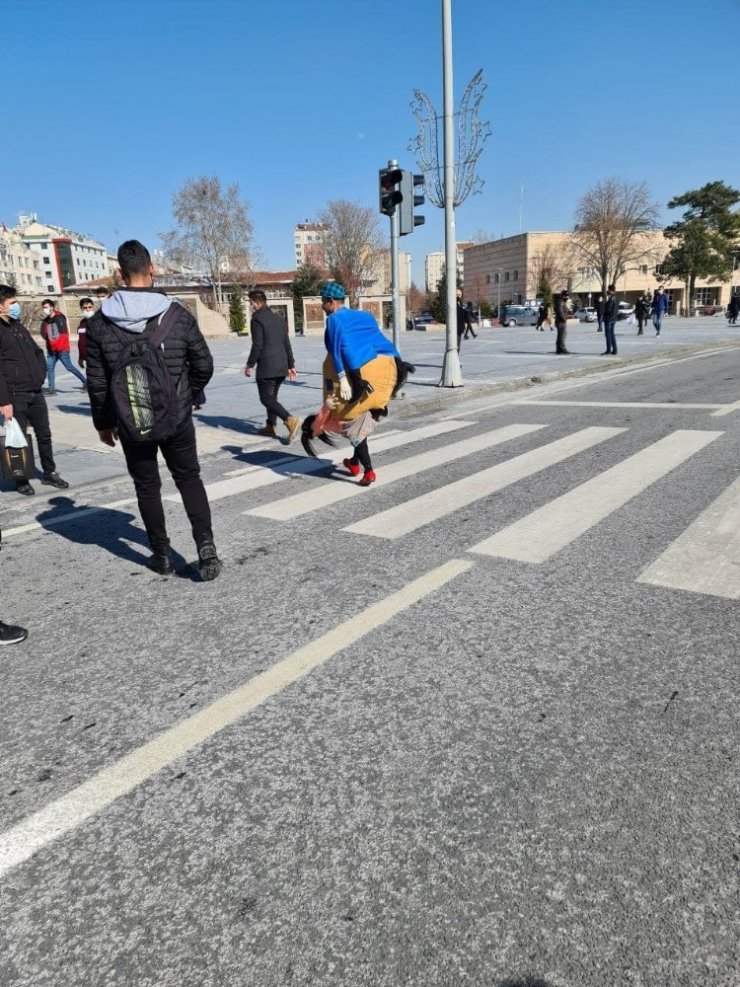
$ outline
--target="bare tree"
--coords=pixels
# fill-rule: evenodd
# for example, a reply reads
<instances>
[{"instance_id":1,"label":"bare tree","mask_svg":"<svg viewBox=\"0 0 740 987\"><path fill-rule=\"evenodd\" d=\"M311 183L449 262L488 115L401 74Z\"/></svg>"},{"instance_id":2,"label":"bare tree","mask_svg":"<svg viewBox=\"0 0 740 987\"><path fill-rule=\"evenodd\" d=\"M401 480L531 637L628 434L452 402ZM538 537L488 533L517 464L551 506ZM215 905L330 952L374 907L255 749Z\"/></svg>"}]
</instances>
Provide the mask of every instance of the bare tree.
<instances>
[{"instance_id":1,"label":"bare tree","mask_svg":"<svg viewBox=\"0 0 740 987\"><path fill-rule=\"evenodd\" d=\"M363 286L376 278L376 269L380 253L386 248L380 229L376 212L373 208L345 200L329 201L318 216L318 221L325 226L324 242L327 267L334 278L342 283L349 296L351 305L356 307L359 294Z\"/></svg>"},{"instance_id":2,"label":"bare tree","mask_svg":"<svg viewBox=\"0 0 740 987\"><path fill-rule=\"evenodd\" d=\"M559 290L566 286L570 287L573 276L574 262L572 246L568 244L559 245L551 244L546 244L540 251L532 256L528 265L527 278L527 290L530 298L539 298L555 289ZM551 297L546 300L551 303Z\"/></svg>"},{"instance_id":3,"label":"bare tree","mask_svg":"<svg viewBox=\"0 0 740 987\"><path fill-rule=\"evenodd\" d=\"M581 262L595 270L600 279L603 291L631 266L643 261L650 252L651 242L650 232L658 226L660 211L658 204L651 201L646 183L633 183L616 179L608 179L591 188L579 202L576 210L573 242Z\"/></svg>"},{"instance_id":4,"label":"bare tree","mask_svg":"<svg viewBox=\"0 0 740 987\"><path fill-rule=\"evenodd\" d=\"M168 255L192 266L202 266L209 274L214 287L214 299L219 306L222 301L222 272L234 269L248 271L251 267L253 229L246 203L242 202L238 183L223 188L218 177L200 177L187 180L173 197L172 203L173 215L179 227L160 236Z\"/></svg>"}]
</instances>

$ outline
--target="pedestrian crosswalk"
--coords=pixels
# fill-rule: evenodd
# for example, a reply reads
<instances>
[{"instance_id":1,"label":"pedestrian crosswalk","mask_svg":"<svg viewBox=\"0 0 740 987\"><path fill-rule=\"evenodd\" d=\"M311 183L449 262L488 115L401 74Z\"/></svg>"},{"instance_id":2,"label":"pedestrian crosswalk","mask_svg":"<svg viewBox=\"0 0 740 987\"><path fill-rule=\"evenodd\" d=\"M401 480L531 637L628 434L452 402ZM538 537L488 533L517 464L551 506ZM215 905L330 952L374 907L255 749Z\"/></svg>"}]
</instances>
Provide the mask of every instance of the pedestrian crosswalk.
<instances>
[{"instance_id":1,"label":"pedestrian crosswalk","mask_svg":"<svg viewBox=\"0 0 740 987\"><path fill-rule=\"evenodd\" d=\"M711 429L675 429L635 450L629 427L592 426L553 436L547 423L511 423L483 431L476 421L462 417L436 420L415 428L399 428L373 438L371 445L377 480L370 489L362 488L342 470L331 472L348 455L348 448L326 449L320 460L309 459L299 450L275 450L263 444L264 462L223 471L205 486L211 503L226 501L234 524L283 524L312 516L331 516L333 529L351 537L398 541L443 522L471 504L478 504L476 541L455 548L483 565L485 559L507 560L520 565L543 565L641 496L660 481L674 482L679 492L682 480L699 484L706 465L701 452L717 444L725 432ZM642 586L694 592L740 600L740 477L675 536L659 557L645 559L633 579ZM576 463L578 480L563 490L563 472L559 476L556 495L507 524L496 523L500 510L487 513L486 502L516 484L526 496L546 486L536 479L552 468L570 462ZM94 507L78 503L74 511L53 517L55 529L88 513L131 503L131 498ZM6 537L27 535L53 523L21 518L16 526L5 530ZM271 486L279 489L251 504L245 495ZM424 473L425 490L420 495L413 479ZM609 450L605 457L589 453L599 447ZM181 496L175 491L163 499L175 503ZM618 457L626 445L631 454ZM480 539L487 523L491 529Z\"/></svg>"}]
</instances>

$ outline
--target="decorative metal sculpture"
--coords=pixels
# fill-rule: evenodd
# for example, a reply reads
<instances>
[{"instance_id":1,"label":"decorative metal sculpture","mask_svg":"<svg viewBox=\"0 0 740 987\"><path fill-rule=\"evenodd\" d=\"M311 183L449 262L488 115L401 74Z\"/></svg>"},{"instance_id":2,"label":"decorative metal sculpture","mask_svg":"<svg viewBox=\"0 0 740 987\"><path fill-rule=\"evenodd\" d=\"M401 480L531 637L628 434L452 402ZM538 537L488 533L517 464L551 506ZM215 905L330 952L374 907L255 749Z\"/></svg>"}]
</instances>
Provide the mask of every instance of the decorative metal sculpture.
<instances>
[{"instance_id":1,"label":"decorative metal sculpture","mask_svg":"<svg viewBox=\"0 0 740 987\"><path fill-rule=\"evenodd\" d=\"M491 134L490 124L479 120L479 109L487 85L484 81L482 68L471 80L463 94L457 114L458 119L454 184L454 207L458 206L471 194L478 194L485 183L476 173L476 166L484 143ZM418 165L424 176L424 193L427 199L440 208L444 208L444 169L440 159L439 123L441 119L428 96L420 90L414 90L414 99L410 105L418 125L419 132L407 149L415 153Z\"/></svg>"}]
</instances>

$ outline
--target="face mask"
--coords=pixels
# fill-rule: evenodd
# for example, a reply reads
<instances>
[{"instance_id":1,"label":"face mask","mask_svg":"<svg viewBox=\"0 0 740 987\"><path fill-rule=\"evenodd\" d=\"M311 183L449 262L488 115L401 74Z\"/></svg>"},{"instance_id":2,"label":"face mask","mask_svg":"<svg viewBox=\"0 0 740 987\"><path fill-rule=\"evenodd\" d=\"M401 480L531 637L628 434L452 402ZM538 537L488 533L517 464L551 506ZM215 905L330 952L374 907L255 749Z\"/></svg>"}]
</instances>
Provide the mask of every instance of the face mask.
<instances>
[{"instance_id":1,"label":"face mask","mask_svg":"<svg viewBox=\"0 0 740 987\"><path fill-rule=\"evenodd\" d=\"M94 313L94 309L89 309L91 310L83 310L82 315L83 318L87 319L91 317Z\"/></svg>"},{"instance_id":2,"label":"face mask","mask_svg":"<svg viewBox=\"0 0 740 987\"><path fill-rule=\"evenodd\" d=\"M45 307L42 309L44 316L48 316L52 314L52 310L49 307Z\"/></svg>"},{"instance_id":3,"label":"face mask","mask_svg":"<svg viewBox=\"0 0 740 987\"><path fill-rule=\"evenodd\" d=\"M11 318L16 319L20 319L21 309L20 303L16 301L10 306L8 310L8 314Z\"/></svg>"}]
</instances>

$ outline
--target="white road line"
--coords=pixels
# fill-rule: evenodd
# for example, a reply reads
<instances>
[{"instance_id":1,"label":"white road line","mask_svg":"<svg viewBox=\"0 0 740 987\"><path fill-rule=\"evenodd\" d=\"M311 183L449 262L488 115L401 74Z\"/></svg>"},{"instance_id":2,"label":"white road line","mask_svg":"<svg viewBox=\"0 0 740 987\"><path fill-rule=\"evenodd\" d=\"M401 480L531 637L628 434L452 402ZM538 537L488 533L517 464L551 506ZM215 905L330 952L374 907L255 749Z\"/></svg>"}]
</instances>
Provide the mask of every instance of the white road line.
<instances>
[{"instance_id":1,"label":"white road line","mask_svg":"<svg viewBox=\"0 0 740 987\"><path fill-rule=\"evenodd\" d=\"M180 757L238 720L345 649L471 568L473 563L463 560L452 560L411 582L398 591L370 606L202 710L168 730L0 835L0 878L49 844L75 829Z\"/></svg>"},{"instance_id":2,"label":"white road line","mask_svg":"<svg viewBox=\"0 0 740 987\"><path fill-rule=\"evenodd\" d=\"M471 455L546 427L542 425L513 424L384 466L380 472L373 488L381 487L416 474ZM247 510L244 514L279 520L289 520L356 495L367 496L367 492L356 483L328 480L315 488Z\"/></svg>"},{"instance_id":3,"label":"white road line","mask_svg":"<svg viewBox=\"0 0 740 987\"><path fill-rule=\"evenodd\" d=\"M729 406L718 404L691 404L648 402L621 402L557 400L520 399L510 402L515 405L522 406L530 405L539 406L589 407L596 408L635 408L679 410L705 410L724 409ZM735 410L734 405L731 410Z\"/></svg>"},{"instance_id":4,"label":"white road line","mask_svg":"<svg viewBox=\"0 0 740 987\"><path fill-rule=\"evenodd\" d=\"M732 599L740 599L740 479L734 482L651 564L640 573L636 582Z\"/></svg>"},{"instance_id":5,"label":"white road line","mask_svg":"<svg viewBox=\"0 0 740 987\"><path fill-rule=\"evenodd\" d=\"M344 528L345 531L389 539L396 539L418 528L496 492L517 481L527 477L624 432L624 428L600 427L589 427L573 434L532 450L492 467L442 487Z\"/></svg>"},{"instance_id":6,"label":"white road line","mask_svg":"<svg viewBox=\"0 0 740 987\"><path fill-rule=\"evenodd\" d=\"M327 453L322 452L322 458L318 460L299 456L291 457L286 461L280 458L271 466L260 466L259 472L233 476L229 479L215 482L206 486L206 490L210 503L218 500L290 478L291 476L310 474L323 471L331 464L337 464L347 456L347 449L330 452L326 445ZM405 432L385 436L373 441L373 451L379 451L395 448L410 443L433 437L473 425L473 421L446 421L436 423ZM163 497L165 501L179 502L181 498L178 492Z\"/></svg>"},{"instance_id":7,"label":"white road line","mask_svg":"<svg viewBox=\"0 0 740 987\"><path fill-rule=\"evenodd\" d=\"M81 508L66 514L48 518L43 523L36 521L15 527L3 530L2 535L3 539L33 531L58 526L91 514L130 505L136 503L136 498L132 497L95 507Z\"/></svg>"},{"instance_id":8,"label":"white road line","mask_svg":"<svg viewBox=\"0 0 740 987\"><path fill-rule=\"evenodd\" d=\"M740 410L740 400L732 403L720 406L718 410L713 413L712 417L722 417L730 414L736 411Z\"/></svg>"},{"instance_id":9,"label":"white road line","mask_svg":"<svg viewBox=\"0 0 740 987\"><path fill-rule=\"evenodd\" d=\"M534 563L542 563L720 436L721 432L677 430L586 482L580 485L469 549L472 553Z\"/></svg>"}]
</instances>

